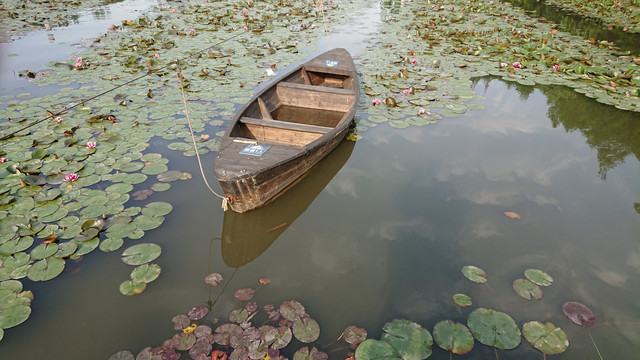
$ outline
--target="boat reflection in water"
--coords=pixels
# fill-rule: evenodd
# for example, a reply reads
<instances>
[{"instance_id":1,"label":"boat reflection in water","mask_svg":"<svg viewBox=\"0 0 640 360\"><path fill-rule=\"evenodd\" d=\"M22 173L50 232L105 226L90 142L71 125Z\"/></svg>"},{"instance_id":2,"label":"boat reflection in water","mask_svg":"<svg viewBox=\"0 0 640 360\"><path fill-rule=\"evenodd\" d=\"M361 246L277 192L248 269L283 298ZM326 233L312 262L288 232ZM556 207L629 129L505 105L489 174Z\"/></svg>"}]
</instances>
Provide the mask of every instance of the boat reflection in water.
<instances>
[{"instance_id":1,"label":"boat reflection in water","mask_svg":"<svg viewBox=\"0 0 640 360\"><path fill-rule=\"evenodd\" d=\"M345 140L325 158L321 161L304 176L292 187L280 195L278 199L263 207L244 213L237 213L233 211L226 211L224 215L221 251L223 260L227 266L234 268L244 266L258 257L303 213L343 166L351 155L355 142Z\"/></svg>"}]
</instances>

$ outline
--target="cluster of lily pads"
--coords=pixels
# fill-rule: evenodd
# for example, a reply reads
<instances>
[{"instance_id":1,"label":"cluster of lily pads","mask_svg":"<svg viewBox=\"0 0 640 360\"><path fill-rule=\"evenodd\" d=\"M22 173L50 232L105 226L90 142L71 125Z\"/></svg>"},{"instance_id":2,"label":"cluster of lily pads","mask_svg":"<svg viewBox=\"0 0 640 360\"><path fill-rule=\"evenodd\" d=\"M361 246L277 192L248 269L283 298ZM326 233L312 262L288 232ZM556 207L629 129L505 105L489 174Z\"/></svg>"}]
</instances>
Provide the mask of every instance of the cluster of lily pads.
<instances>
[{"instance_id":1,"label":"cluster of lily pads","mask_svg":"<svg viewBox=\"0 0 640 360\"><path fill-rule=\"evenodd\" d=\"M212 359L216 360L275 359L285 359L283 354L287 351L293 352L293 360L316 359L328 359L328 354L313 345L317 340L321 331L318 323L312 319L300 302L293 300L285 301L278 306L271 304L260 306L253 300L257 290L261 287L270 283L269 279L259 278L257 288L242 288L235 291L234 296L238 304L225 319L207 319L207 315L214 314L213 307L224 294L224 286L215 300L194 307L185 314L180 314L173 317L172 322L177 333L157 347L146 347L136 355L127 350L119 351L111 356L109 360L139 360L156 359L173 360L181 358L183 353L188 354L191 359L198 360ZM353 349L367 337L366 330L354 326L348 326L337 341L345 340L347 348ZM205 282L211 286L218 286L223 280L223 275L213 272L205 278ZM288 348L294 339L303 345L294 351Z\"/></svg>"},{"instance_id":2,"label":"cluster of lily pads","mask_svg":"<svg viewBox=\"0 0 640 360\"><path fill-rule=\"evenodd\" d=\"M569 342L564 330L549 322L529 321L523 324L521 329L513 318L508 314L492 309L480 307L469 313L466 325L449 320L440 321L434 326L432 334L419 324L408 320L394 320L384 325L381 340L367 339L356 348L355 356L357 360L380 359L427 359L432 353L432 346L434 342L442 349L458 355L466 354L473 350L475 341L497 349L508 350L514 349L520 345L523 337L535 348L545 355L559 354L568 350ZM542 296L539 286L549 286L554 281L550 275L538 269L526 269L525 274L526 279L516 279L512 285L518 295L528 300L534 298L539 300ZM595 316L586 306L577 302L566 302L563 307L563 314L575 324L590 327L595 325ZM486 273L480 268L470 265L462 267L462 274L468 279L477 283L487 283ZM471 298L464 294L454 294L453 298L455 303L463 308L472 304Z\"/></svg>"},{"instance_id":3,"label":"cluster of lily pads","mask_svg":"<svg viewBox=\"0 0 640 360\"><path fill-rule=\"evenodd\" d=\"M601 21L607 25L623 27L626 31L640 33L640 7L637 1L629 0L601 0L597 1L581 0L546 0L547 3L555 5L564 9L581 15L586 17L590 17Z\"/></svg>"},{"instance_id":4,"label":"cluster of lily pads","mask_svg":"<svg viewBox=\"0 0 640 360\"><path fill-rule=\"evenodd\" d=\"M481 98L469 88L473 78L490 75L525 85L552 84L567 86L598 101L622 109L636 112L640 111L640 56L619 50L613 44L584 39L562 31L554 24L530 17L526 12L507 3L488 1L435 1L426 2L409 2L399 6L393 2L383 7L383 34L367 40L369 46L358 55L358 66L366 95L361 104L361 111L367 114L357 119L359 132L381 123L387 123L394 127L421 126L436 122L443 117L457 116L471 109L483 109L482 105L472 101ZM386 60L381 67L381 59Z\"/></svg>"}]
</instances>

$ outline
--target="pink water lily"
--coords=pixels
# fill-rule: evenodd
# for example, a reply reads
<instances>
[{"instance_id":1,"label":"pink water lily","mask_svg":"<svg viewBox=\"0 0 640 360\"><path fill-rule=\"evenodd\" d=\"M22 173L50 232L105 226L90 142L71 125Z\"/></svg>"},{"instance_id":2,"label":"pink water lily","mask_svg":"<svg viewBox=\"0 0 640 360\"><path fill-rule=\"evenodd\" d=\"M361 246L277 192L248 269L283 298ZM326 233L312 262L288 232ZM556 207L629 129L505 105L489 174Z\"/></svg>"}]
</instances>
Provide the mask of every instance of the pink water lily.
<instances>
[{"instance_id":1,"label":"pink water lily","mask_svg":"<svg viewBox=\"0 0 640 360\"><path fill-rule=\"evenodd\" d=\"M410 94L411 91L407 89L402 92L406 95Z\"/></svg>"},{"instance_id":2,"label":"pink water lily","mask_svg":"<svg viewBox=\"0 0 640 360\"><path fill-rule=\"evenodd\" d=\"M91 149L96 147L96 142L90 141L89 140L86 144L87 148Z\"/></svg>"},{"instance_id":3,"label":"pink water lily","mask_svg":"<svg viewBox=\"0 0 640 360\"><path fill-rule=\"evenodd\" d=\"M58 116L58 117L55 118L56 122L61 123L63 119L62 118Z\"/></svg>"},{"instance_id":4,"label":"pink water lily","mask_svg":"<svg viewBox=\"0 0 640 360\"><path fill-rule=\"evenodd\" d=\"M6 158L2 157L0 157L0 163L4 163L8 160Z\"/></svg>"},{"instance_id":5,"label":"pink water lily","mask_svg":"<svg viewBox=\"0 0 640 360\"><path fill-rule=\"evenodd\" d=\"M71 182L75 181L80 177L75 173L72 173L65 175L64 180L66 182Z\"/></svg>"},{"instance_id":6,"label":"pink water lily","mask_svg":"<svg viewBox=\"0 0 640 360\"><path fill-rule=\"evenodd\" d=\"M418 115L420 115L425 114L426 110L424 108L420 108L418 111Z\"/></svg>"},{"instance_id":7,"label":"pink water lily","mask_svg":"<svg viewBox=\"0 0 640 360\"><path fill-rule=\"evenodd\" d=\"M382 101L381 100L376 98L376 99L373 100L373 104L374 106L382 103Z\"/></svg>"},{"instance_id":8,"label":"pink water lily","mask_svg":"<svg viewBox=\"0 0 640 360\"><path fill-rule=\"evenodd\" d=\"M79 57L75 60L78 62L82 62L82 59L83 58Z\"/></svg>"},{"instance_id":9,"label":"pink water lily","mask_svg":"<svg viewBox=\"0 0 640 360\"><path fill-rule=\"evenodd\" d=\"M411 62L413 64L417 64L418 60L417 62L417 59L412 59Z\"/></svg>"},{"instance_id":10,"label":"pink water lily","mask_svg":"<svg viewBox=\"0 0 640 360\"><path fill-rule=\"evenodd\" d=\"M156 53L156 54L153 55L154 58L159 58L160 55Z\"/></svg>"},{"instance_id":11,"label":"pink water lily","mask_svg":"<svg viewBox=\"0 0 640 360\"><path fill-rule=\"evenodd\" d=\"M553 68L554 71L559 71L559 65L554 65Z\"/></svg>"},{"instance_id":12,"label":"pink water lily","mask_svg":"<svg viewBox=\"0 0 640 360\"><path fill-rule=\"evenodd\" d=\"M499 64L501 65L499 66L503 67L507 67L508 65L508 64L503 62Z\"/></svg>"},{"instance_id":13,"label":"pink water lily","mask_svg":"<svg viewBox=\"0 0 640 360\"><path fill-rule=\"evenodd\" d=\"M246 32L248 29L248 28L245 24L245 26L243 26L243 28Z\"/></svg>"},{"instance_id":14,"label":"pink water lily","mask_svg":"<svg viewBox=\"0 0 640 360\"><path fill-rule=\"evenodd\" d=\"M521 63L519 62L514 62L513 65L513 67L517 68L521 68L523 67Z\"/></svg>"}]
</instances>

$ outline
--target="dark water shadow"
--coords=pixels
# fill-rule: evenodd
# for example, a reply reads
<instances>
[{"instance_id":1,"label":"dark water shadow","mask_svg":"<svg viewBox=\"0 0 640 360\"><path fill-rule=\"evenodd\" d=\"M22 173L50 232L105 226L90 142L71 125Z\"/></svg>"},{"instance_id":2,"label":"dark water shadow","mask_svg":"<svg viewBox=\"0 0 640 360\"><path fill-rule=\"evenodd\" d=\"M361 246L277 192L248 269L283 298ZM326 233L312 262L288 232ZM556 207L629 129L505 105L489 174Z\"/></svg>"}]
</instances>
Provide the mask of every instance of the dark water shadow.
<instances>
[{"instance_id":1,"label":"dark water shadow","mask_svg":"<svg viewBox=\"0 0 640 360\"><path fill-rule=\"evenodd\" d=\"M511 4L532 12L531 16L545 18L545 19L561 26L563 30L586 39L604 40L611 42L622 50L636 53L640 53L640 33L634 33L626 32L620 27L613 27L610 31L607 25L598 20L582 16L568 11L556 6L548 4L543 1L535 0L512 0Z\"/></svg>"},{"instance_id":2,"label":"dark water shadow","mask_svg":"<svg viewBox=\"0 0 640 360\"><path fill-rule=\"evenodd\" d=\"M349 159L355 145L354 141L343 141L340 145L316 166L307 173L298 183L283 194L275 201L266 206L241 214L228 210L224 215L221 250L223 261L229 267L236 268L246 265L258 257L302 214L322 191Z\"/></svg>"}]
</instances>

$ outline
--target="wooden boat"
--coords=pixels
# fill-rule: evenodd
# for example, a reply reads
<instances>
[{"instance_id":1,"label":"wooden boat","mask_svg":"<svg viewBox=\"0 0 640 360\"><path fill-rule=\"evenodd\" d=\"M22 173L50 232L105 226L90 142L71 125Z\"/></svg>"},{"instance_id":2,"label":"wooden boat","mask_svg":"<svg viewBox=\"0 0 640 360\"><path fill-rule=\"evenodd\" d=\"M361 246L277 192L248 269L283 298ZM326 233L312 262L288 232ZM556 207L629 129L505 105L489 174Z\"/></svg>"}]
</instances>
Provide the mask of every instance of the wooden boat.
<instances>
[{"instance_id":1,"label":"wooden boat","mask_svg":"<svg viewBox=\"0 0 640 360\"><path fill-rule=\"evenodd\" d=\"M295 185L272 202L265 206L243 214L230 211L225 212L224 216L221 240L221 252L224 263L229 267L236 268L246 265L260 256L302 215L335 176L348 160L353 150L355 142L349 141L342 141L335 150L328 155L302 177Z\"/></svg>"},{"instance_id":2,"label":"wooden boat","mask_svg":"<svg viewBox=\"0 0 640 360\"><path fill-rule=\"evenodd\" d=\"M336 147L345 137L357 108L359 99L359 86L355 66L349 53L344 49L333 49L311 60L275 80L258 93L235 115L221 141L214 168L215 174L228 200L228 205L233 211L241 213L263 206L272 201Z\"/></svg>"}]
</instances>

